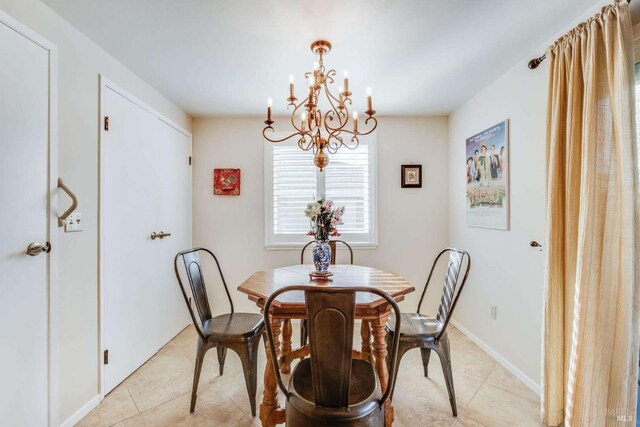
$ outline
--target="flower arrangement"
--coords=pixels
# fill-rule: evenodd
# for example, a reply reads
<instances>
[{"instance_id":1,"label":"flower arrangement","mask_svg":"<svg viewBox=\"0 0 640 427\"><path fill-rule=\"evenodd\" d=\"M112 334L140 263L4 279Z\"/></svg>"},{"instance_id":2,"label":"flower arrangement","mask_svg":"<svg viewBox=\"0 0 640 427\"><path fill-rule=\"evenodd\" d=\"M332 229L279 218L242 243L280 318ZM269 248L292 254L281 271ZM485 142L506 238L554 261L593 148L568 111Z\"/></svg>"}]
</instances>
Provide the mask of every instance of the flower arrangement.
<instances>
[{"instance_id":1,"label":"flower arrangement","mask_svg":"<svg viewBox=\"0 0 640 427\"><path fill-rule=\"evenodd\" d=\"M308 235L313 236L319 241L324 241L328 240L330 236L336 237L341 235L335 226L344 224L342 220L345 208L344 207L335 207L332 200L321 199L308 204L305 210L305 216L310 219L310 230Z\"/></svg>"}]
</instances>

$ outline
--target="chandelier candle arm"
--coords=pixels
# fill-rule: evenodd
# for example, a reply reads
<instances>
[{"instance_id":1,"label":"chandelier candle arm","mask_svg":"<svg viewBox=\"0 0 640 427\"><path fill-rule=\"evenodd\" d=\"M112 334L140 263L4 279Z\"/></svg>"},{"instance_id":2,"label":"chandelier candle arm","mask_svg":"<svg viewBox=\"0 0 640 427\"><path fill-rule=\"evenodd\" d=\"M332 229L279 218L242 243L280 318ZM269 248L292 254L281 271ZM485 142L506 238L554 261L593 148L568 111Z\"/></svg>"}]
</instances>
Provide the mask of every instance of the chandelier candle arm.
<instances>
[{"instance_id":1,"label":"chandelier candle arm","mask_svg":"<svg viewBox=\"0 0 640 427\"><path fill-rule=\"evenodd\" d=\"M325 85L325 91L328 101L332 108L325 116L325 120L324 124L326 129L332 132L343 127L348 121L348 116L345 116L344 124L342 119L343 113L334 104L334 100L340 103L330 92ZM333 120L333 116L336 116L338 120L338 126L334 128L327 122Z\"/></svg>"},{"instance_id":2,"label":"chandelier candle arm","mask_svg":"<svg viewBox=\"0 0 640 427\"><path fill-rule=\"evenodd\" d=\"M306 151L312 151L314 155L314 163L321 171L330 163L327 153L334 154L343 146L352 150L357 148L359 144L359 136L371 134L377 127L377 120L372 105L371 88L367 89L365 125L371 128L364 132L358 131L358 113L353 111L353 130L346 129L350 118L348 105L352 105L348 71L345 70L343 84L339 89L337 96L330 92L329 85L334 83L336 72L333 68L327 71L324 65L324 57L331 49L331 44L327 41L319 40L311 44L311 51L318 56L318 60L313 63L313 70L304 74L309 84L308 97L298 104L295 95L294 78L291 74L289 81L289 93L287 109L293 107L290 120L295 132L281 139L275 139L267 135L269 131L274 132L273 124L272 103L271 97L268 102L266 126L263 130L263 135L265 139L273 143L279 143L297 137L297 144L300 149ZM323 91L330 108L323 112L319 107ZM302 108L299 120L297 113Z\"/></svg>"}]
</instances>

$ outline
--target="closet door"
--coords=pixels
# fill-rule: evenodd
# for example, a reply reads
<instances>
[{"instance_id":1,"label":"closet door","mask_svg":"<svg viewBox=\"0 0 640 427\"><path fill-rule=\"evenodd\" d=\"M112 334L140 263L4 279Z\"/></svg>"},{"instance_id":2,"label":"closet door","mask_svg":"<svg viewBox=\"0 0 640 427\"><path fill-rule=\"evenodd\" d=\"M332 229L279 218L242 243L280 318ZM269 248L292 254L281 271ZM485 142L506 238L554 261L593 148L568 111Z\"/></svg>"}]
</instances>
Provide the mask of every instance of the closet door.
<instances>
[{"instance_id":1,"label":"closet door","mask_svg":"<svg viewBox=\"0 0 640 427\"><path fill-rule=\"evenodd\" d=\"M125 379L188 324L187 312L173 272L173 258L178 250L189 247L191 240L191 170L187 161L191 150L191 138L165 122L141 103L114 85L106 84L101 87L102 115L108 117L108 130L103 126L101 142L101 229L102 351L108 353L108 363L104 364L103 393L107 393ZM170 236L152 239L152 233L166 232Z\"/></svg>"},{"instance_id":2,"label":"closet door","mask_svg":"<svg viewBox=\"0 0 640 427\"><path fill-rule=\"evenodd\" d=\"M160 203L157 209L158 220L158 228L171 236L158 241L156 247L158 251L157 273L163 278L170 278L171 286L163 289L167 294L158 296L162 302L179 294L180 305L165 305L166 309L163 321L167 326L158 329L160 342L166 342L175 336L177 332L171 325L180 325L180 330L184 325L186 308L176 280L173 265L175 255L180 251L190 248L192 244L192 188L190 160L191 152L191 139L168 125L163 125L158 128L157 150L164 154L156 159L156 184L160 192Z\"/></svg>"},{"instance_id":3,"label":"closet door","mask_svg":"<svg viewBox=\"0 0 640 427\"><path fill-rule=\"evenodd\" d=\"M51 73L55 70L52 54L54 47L0 11L0 165L0 422L3 426L45 426L56 422L57 408L48 408L57 405L55 398L57 384L55 380L57 336L50 335L53 320L57 315L49 310L56 300L57 224L50 224L56 209L50 190L52 186L50 169L58 166L50 161L50 151L55 149L55 102L52 98L55 88ZM53 392L50 400L49 389Z\"/></svg>"}]
</instances>

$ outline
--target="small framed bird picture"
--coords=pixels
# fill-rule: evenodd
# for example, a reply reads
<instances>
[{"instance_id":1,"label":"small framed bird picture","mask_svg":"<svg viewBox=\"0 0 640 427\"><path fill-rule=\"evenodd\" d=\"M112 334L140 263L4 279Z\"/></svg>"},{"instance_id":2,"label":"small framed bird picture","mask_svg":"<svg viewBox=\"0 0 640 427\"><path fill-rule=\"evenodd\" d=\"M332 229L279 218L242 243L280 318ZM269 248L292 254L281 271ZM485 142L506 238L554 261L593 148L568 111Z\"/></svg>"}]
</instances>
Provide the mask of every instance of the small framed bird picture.
<instances>
[{"instance_id":1,"label":"small framed bird picture","mask_svg":"<svg viewBox=\"0 0 640 427\"><path fill-rule=\"evenodd\" d=\"M240 195L241 173L241 169L227 168L221 169L214 169L214 195L231 195L235 196Z\"/></svg>"}]
</instances>

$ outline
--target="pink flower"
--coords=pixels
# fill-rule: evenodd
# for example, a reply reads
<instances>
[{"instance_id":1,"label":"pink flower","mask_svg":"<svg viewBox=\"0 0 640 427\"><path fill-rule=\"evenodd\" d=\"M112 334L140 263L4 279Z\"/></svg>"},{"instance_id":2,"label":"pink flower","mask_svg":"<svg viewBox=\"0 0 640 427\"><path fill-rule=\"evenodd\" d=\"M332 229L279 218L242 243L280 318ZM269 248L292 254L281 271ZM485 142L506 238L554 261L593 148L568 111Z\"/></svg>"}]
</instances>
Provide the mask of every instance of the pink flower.
<instances>
[{"instance_id":1,"label":"pink flower","mask_svg":"<svg viewBox=\"0 0 640 427\"><path fill-rule=\"evenodd\" d=\"M331 200L325 200L322 204L322 208L328 211L330 211L333 205L333 201Z\"/></svg>"}]
</instances>

